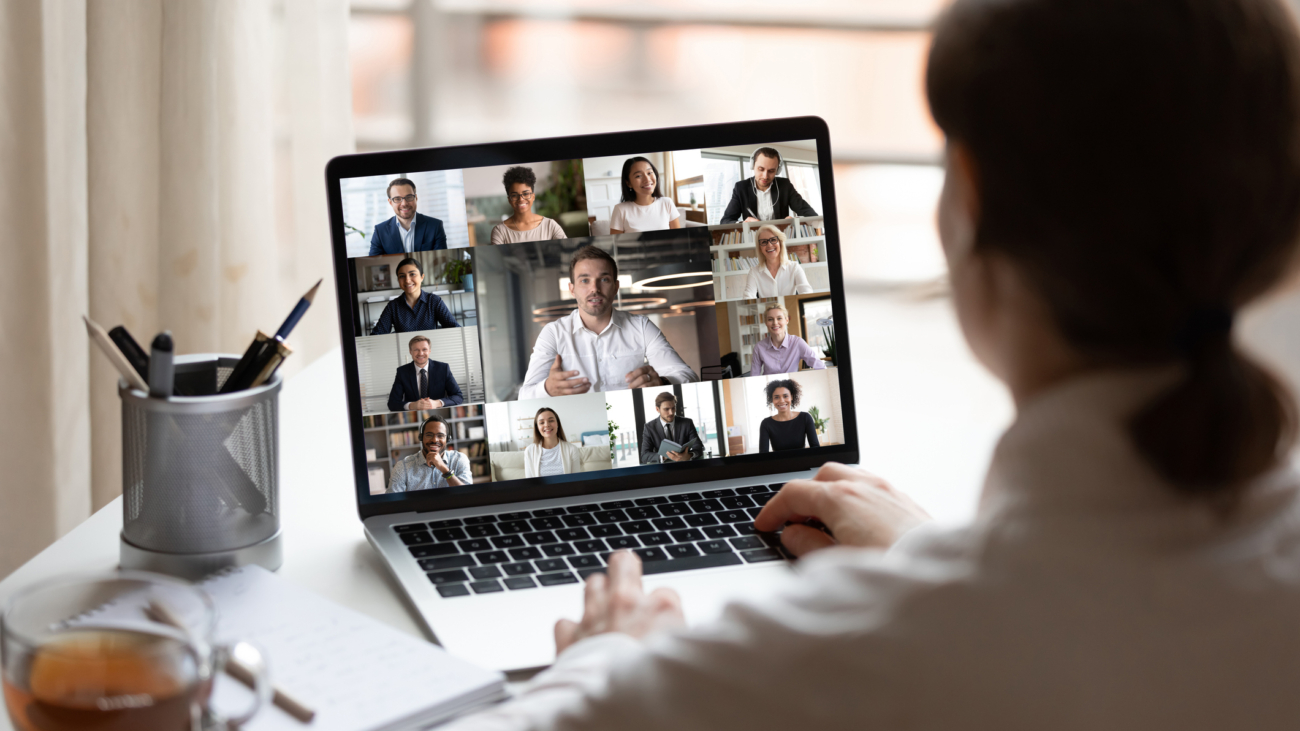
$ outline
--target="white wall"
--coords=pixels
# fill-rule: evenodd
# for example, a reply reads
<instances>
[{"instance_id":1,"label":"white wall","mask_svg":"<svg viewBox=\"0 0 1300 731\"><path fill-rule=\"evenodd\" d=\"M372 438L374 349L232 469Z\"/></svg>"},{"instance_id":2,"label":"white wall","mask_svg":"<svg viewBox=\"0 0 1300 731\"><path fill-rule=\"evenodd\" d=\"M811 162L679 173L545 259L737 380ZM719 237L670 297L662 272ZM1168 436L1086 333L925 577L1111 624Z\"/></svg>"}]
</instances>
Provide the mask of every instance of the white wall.
<instances>
[{"instance_id":1,"label":"white wall","mask_svg":"<svg viewBox=\"0 0 1300 731\"><path fill-rule=\"evenodd\" d=\"M540 407L547 406L554 410L558 415L568 441L578 446L582 432L596 431L607 432L607 422L604 394L596 392L581 395L486 404L485 410L489 443L493 445L507 444L506 451L521 451L532 442L532 432L531 421Z\"/></svg>"}]
</instances>

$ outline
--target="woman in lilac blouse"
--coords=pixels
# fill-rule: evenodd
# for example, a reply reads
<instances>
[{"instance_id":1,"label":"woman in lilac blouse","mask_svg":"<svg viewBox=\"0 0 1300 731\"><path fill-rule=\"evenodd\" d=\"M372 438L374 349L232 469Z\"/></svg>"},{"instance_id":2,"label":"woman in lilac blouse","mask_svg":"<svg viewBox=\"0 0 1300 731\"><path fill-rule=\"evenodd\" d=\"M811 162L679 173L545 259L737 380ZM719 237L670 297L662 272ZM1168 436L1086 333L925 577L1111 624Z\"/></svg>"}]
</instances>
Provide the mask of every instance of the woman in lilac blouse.
<instances>
[{"instance_id":1,"label":"woman in lilac blouse","mask_svg":"<svg viewBox=\"0 0 1300 731\"><path fill-rule=\"evenodd\" d=\"M800 371L800 360L814 370L825 369L825 365L803 338L787 333L787 327L789 318L787 309L778 304L768 306L764 314L764 320L768 330L768 335L753 345L750 376L774 374L792 373Z\"/></svg>"}]
</instances>

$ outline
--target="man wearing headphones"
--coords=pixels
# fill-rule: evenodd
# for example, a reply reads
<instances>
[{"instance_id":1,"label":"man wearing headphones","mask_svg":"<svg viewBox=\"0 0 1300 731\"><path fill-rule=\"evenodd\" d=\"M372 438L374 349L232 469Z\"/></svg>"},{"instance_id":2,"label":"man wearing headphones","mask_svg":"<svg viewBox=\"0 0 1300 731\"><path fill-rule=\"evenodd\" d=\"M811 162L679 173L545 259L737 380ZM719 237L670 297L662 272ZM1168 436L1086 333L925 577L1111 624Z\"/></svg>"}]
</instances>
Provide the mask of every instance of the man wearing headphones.
<instances>
[{"instance_id":1,"label":"man wearing headphones","mask_svg":"<svg viewBox=\"0 0 1300 731\"><path fill-rule=\"evenodd\" d=\"M754 175L736 183L729 203L721 219L722 224L734 223L740 221L767 221L789 218L792 211L799 216L815 216L819 215L801 196L788 179L778 179L777 175L783 167L783 162L778 151L770 147L760 147L751 155L751 164Z\"/></svg>"}]
</instances>

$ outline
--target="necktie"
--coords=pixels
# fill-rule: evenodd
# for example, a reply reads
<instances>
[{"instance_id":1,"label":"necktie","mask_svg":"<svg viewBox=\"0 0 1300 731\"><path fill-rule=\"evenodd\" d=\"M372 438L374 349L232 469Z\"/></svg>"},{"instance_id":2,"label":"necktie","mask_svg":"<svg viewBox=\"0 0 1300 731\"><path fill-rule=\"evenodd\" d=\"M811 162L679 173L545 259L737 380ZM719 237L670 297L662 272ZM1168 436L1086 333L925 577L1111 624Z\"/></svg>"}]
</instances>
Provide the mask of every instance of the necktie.
<instances>
[{"instance_id":1,"label":"necktie","mask_svg":"<svg viewBox=\"0 0 1300 731\"><path fill-rule=\"evenodd\" d=\"M673 440L673 436L672 425L669 423L665 423L664 427L665 429L665 435L668 440Z\"/></svg>"},{"instance_id":2,"label":"necktie","mask_svg":"<svg viewBox=\"0 0 1300 731\"><path fill-rule=\"evenodd\" d=\"M420 373L419 394L421 399L428 397L428 390L427 371L421 368Z\"/></svg>"}]
</instances>

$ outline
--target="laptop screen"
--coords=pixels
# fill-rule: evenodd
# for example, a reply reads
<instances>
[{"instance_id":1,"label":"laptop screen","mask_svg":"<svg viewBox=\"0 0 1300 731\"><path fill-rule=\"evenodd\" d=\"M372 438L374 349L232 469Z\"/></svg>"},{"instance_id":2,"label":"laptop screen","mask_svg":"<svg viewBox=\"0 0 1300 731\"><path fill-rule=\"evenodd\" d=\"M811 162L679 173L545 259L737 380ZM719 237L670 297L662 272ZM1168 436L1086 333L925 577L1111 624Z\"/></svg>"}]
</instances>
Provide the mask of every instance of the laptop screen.
<instances>
[{"instance_id":1,"label":"laptop screen","mask_svg":"<svg viewBox=\"0 0 1300 731\"><path fill-rule=\"evenodd\" d=\"M606 491L619 486L608 478L755 461L846 444L846 423L836 349L832 281L823 182L829 174L814 139L733 146L641 151L592 158L547 160L440 170L393 169L387 174L339 178L349 300L342 309L356 370L352 415L359 419L366 466L362 502L396 501L435 494L484 494L518 485L545 485L597 479Z\"/></svg>"}]
</instances>

